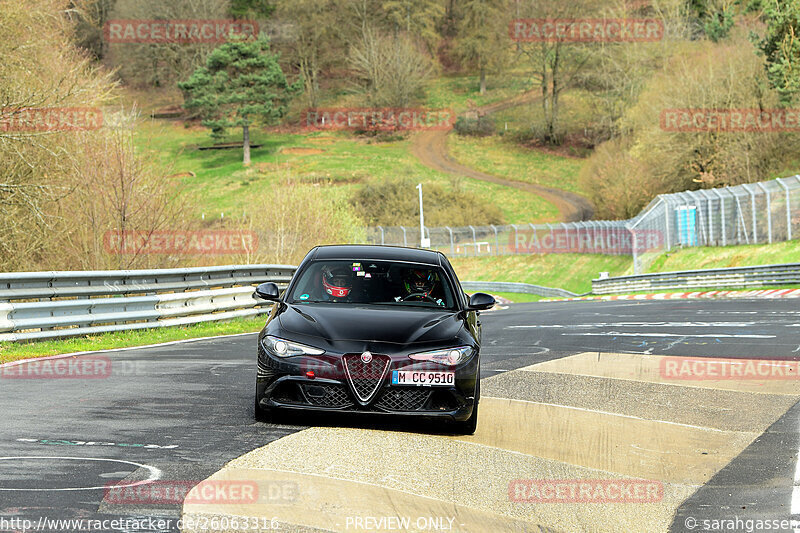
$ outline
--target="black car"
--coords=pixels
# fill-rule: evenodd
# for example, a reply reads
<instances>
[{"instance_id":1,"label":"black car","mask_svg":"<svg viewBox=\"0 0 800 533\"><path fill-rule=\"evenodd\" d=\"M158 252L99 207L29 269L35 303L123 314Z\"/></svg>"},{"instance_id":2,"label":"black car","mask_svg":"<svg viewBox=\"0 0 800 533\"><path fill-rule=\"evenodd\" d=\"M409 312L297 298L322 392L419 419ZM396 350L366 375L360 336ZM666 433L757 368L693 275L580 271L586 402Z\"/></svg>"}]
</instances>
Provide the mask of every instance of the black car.
<instances>
[{"instance_id":1,"label":"black car","mask_svg":"<svg viewBox=\"0 0 800 533\"><path fill-rule=\"evenodd\" d=\"M275 410L307 410L437 418L450 422L458 432L473 434L477 423L481 334L478 312L492 307L496 301L489 294L475 293L468 300L450 263L441 252L398 247L342 245L313 248L302 262L282 296L274 283L264 283L257 288L254 296L276 302L259 337L255 404L256 416L264 421Z\"/></svg>"}]
</instances>

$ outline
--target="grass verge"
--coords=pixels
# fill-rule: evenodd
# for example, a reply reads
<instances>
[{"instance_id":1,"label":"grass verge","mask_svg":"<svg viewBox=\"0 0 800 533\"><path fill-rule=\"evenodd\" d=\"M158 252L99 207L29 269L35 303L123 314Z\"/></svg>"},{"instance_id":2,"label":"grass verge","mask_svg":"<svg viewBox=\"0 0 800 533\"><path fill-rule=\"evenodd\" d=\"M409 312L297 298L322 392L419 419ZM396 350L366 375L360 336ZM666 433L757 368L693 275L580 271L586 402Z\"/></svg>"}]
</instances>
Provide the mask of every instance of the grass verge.
<instances>
[{"instance_id":1,"label":"grass verge","mask_svg":"<svg viewBox=\"0 0 800 533\"><path fill-rule=\"evenodd\" d=\"M537 254L531 255L492 256L463 258L455 257L450 259L460 280L465 281L502 281L527 283L550 287L561 288L580 294L591 291L591 280L598 277L600 271L608 271L611 276L623 275L631 264L632 258L625 256L613 256L589 254Z\"/></svg>"},{"instance_id":2,"label":"grass verge","mask_svg":"<svg viewBox=\"0 0 800 533\"><path fill-rule=\"evenodd\" d=\"M257 332L263 327L266 317L243 318L222 322L205 323L181 327L156 328L143 330L108 333L67 339L25 343L0 342L0 363L4 363L24 359L71 353L138 346L188 339L222 335Z\"/></svg>"}]
</instances>

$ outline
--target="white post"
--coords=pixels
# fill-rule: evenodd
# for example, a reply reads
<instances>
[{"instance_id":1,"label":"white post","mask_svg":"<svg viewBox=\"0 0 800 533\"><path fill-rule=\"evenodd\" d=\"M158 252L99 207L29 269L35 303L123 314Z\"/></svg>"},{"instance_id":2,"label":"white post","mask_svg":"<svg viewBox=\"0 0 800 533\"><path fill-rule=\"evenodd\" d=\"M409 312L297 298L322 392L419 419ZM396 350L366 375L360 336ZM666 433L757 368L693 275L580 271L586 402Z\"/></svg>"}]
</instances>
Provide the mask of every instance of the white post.
<instances>
[{"instance_id":1,"label":"white post","mask_svg":"<svg viewBox=\"0 0 800 533\"><path fill-rule=\"evenodd\" d=\"M751 200L751 214L753 230L753 244L756 244L758 242L757 229L756 204L755 206L755 193L748 184L743 184L744 189L750 194Z\"/></svg>"},{"instance_id":2,"label":"white post","mask_svg":"<svg viewBox=\"0 0 800 533\"><path fill-rule=\"evenodd\" d=\"M705 190L702 189L697 192L701 194L706 201L707 221L706 219L708 230L708 236L709 242L705 244L708 246L714 246L713 242L714 240L713 224L712 201Z\"/></svg>"},{"instance_id":3,"label":"white post","mask_svg":"<svg viewBox=\"0 0 800 533\"><path fill-rule=\"evenodd\" d=\"M768 243L772 244L773 240L772 235L772 224L771 203L771 199L769 190L763 185L764 184L760 182L756 184L759 188L763 190L766 196L767 224L768 222Z\"/></svg>"},{"instance_id":4,"label":"white post","mask_svg":"<svg viewBox=\"0 0 800 533\"><path fill-rule=\"evenodd\" d=\"M665 227L666 247L668 252L671 251L671 246L670 223L671 219L670 217L672 213L670 211L671 206L665 196L661 196L663 202L665 207Z\"/></svg>"},{"instance_id":5,"label":"white post","mask_svg":"<svg viewBox=\"0 0 800 533\"><path fill-rule=\"evenodd\" d=\"M426 241L424 231L424 218L423 205L422 186L420 182L416 187L419 191L420 220L420 247L425 248L430 246L429 239L426 244Z\"/></svg>"},{"instance_id":6,"label":"white post","mask_svg":"<svg viewBox=\"0 0 800 533\"><path fill-rule=\"evenodd\" d=\"M783 183L782 179L778 178L777 181L780 186L785 190L786 204L787 233L787 240L792 240L792 231L791 210L790 191L787 185Z\"/></svg>"},{"instance_id":7,"label":"white post","mask_svg":"<svg viewBox=\"0 0 800 533\"><path fill-rule=\"evenodd\" d=\"M719 197L720 201L721 226L722 244L723 246L727 246L726 231L726 217L724 196L716 188L711 190Z\"/></svg>"}]
</instances>

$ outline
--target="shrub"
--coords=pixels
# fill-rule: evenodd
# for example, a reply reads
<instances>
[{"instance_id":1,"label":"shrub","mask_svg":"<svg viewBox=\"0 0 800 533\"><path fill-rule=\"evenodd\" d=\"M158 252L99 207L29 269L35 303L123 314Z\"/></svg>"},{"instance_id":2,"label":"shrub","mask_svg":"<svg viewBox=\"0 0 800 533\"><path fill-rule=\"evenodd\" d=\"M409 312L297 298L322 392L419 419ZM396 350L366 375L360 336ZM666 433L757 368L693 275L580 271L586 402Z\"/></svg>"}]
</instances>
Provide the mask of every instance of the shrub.
<instances>
[{"instance_id":1,"label":"shrub","mask_svg":"<svg viewBox=\"0 0 800 533\"><path fill-rule=\"evenodd\" d=\"M355 194L351 202L366 224L372 226L416 226L419 222L419 207L417 182L408 177L394 180L369 182ZM490 201L456 188L446 188L436 183L423 183L424 210L426 227L504 224L502 211Z\"/></svg>"},{"instance_id":2,"label":"shrub","mask_svg":"<svg viewBox=\"0 0 800 533\"><path fill-rule=\"evenodd\" d=\"M493 135L496 131L496 127L493 118L483 115L476 118L460 116L457 119L454 126L456 133L463 136L478 136L480 137Z\"/></svg>"}]
</instances>

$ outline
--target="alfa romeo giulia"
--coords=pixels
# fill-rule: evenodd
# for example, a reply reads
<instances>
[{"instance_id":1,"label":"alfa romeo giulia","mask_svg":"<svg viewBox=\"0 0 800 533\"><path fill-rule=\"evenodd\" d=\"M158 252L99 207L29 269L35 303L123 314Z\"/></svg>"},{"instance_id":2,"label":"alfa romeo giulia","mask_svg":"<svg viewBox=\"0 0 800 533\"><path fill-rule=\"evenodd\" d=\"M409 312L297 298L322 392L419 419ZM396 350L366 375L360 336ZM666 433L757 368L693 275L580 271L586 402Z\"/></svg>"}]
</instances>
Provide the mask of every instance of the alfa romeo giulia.
<instances>
[{"instance_id":1,"label":"alfa romeo giulia","mask_svg":"<svg viewBox=\"0 0 800 533\"><path fill-rule=\"evenodd\" d=\"M307 253L283 294L274 282L258 285L254 297L275 302L258 340L255 410L258 419L269 419L274 411L305 410L435 418L449 422L456 432L471 434L476 429L480 388L479 376L481 335L479 312L495 305L494 297L481 293L466 296L448 259L439 251L383 246L320 246Z\"/></svg>"}]
</instances>

